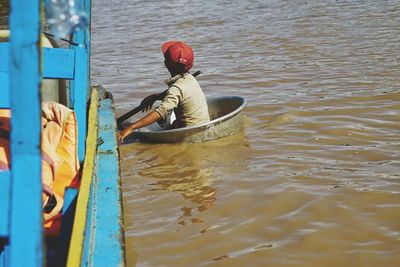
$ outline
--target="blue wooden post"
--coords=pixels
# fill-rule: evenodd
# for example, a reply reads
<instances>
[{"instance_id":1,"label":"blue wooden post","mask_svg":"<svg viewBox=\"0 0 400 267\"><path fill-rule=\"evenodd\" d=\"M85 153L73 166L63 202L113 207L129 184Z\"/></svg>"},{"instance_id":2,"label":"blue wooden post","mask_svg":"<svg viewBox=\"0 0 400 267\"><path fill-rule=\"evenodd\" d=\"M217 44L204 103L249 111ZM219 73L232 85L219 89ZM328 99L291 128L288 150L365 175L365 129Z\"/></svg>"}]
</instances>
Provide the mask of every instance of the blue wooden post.
<instances>
[{"instance_id":1,"label":"blue wooden post","mask_svg":"<svg viewBox=\"0 0 400 267\"><path fill-rule=\"evenodd\" d=\"M10 106L9 79L9 59L8 61L9 55L9 47L8 43L0 43L0 108L9 108Z\"/></svg>"},{"instance_id":2,"label":"blue wooden post","mask_svg":"<svg viewBox=\"0 0 400 267\"><path fill-rule=\"evenodd\" d=\"M79 47L74 48L76 52L75 59L75 71L74 80L71 81L70 88L71 103L76 115L78 126L78 156L80 161L84 161L85 149L85 144L87 129L87 102L89 87L89 72L88 74L89 65L87 53L86 49Z\"/></svg>"},{"instance_id":3,"label":"blue wooden post","mask_svg":"<svg viewBox=\"0 0 400 267\"><path fill-rule=\"evenodd\" d=\"M1 238L7 238L9 234L9 214L10 210L9 207L10 203L9 199L10 195L10 172L6 171L0 171L0 182L2 186L0 186L0 244L1 242ZM0 251L1 249L1 243L0 245ZM0 253L1 255L1 250Z\"/></svg>"},{"instance_id":4,"label":"blue wooden post","mask_svg":"<svg viewBox=\"0 0 400 267\"><path fill-rule=\"evenodd\" d=\"M79 44L79 46L71 45L70 48L76 50L75 75L75 79L71 82L70 91L70 101L73 108L75 110L78 124L78 154L80 162L84 159L85 151L85 141L87 129L86 121L87 115L87 102L89 98L90 80L89 82L90 72L90 46L91 42L90 37L90 24L89 26L73 35L73 41ZM76 0L76 9L85 11L88 17L88 21L90 22L91 10L91 0Z\"/></svg>"},{"instance_id":5,"label":"blue wooden post","mask_svg":"<svg viewBox=\"0 0 400 267\"><path fill-rule=\"evenodd\" d=\"M40 87L40 0L11 0L10 28L11 32L10 39L10 90L12 115L11 122L11 210L10 233L10 266L43 266L42 229L41 178L41 153L40 149L41 139L41 110Z\"/></svg>"}]
</instances>

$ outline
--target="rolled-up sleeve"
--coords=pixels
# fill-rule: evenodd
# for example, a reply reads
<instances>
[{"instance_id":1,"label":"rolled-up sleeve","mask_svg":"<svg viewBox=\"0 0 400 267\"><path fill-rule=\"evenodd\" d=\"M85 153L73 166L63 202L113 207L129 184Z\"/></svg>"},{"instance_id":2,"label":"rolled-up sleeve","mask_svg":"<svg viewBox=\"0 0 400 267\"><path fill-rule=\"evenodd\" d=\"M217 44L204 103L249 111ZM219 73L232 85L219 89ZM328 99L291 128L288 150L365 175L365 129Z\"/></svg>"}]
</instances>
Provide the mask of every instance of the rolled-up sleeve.
<instances>
[{"instance_id":1,"label":"rolled-up sleeve","mask_svg":"<svg viewBox=\"0 0 400 267\"><path fill-rule=\"evenodd\" d=\"M166 95L162 102L154 111L158 112L163 119L166 119L168 113L172 110L177 107L182 98L182 93L180 89L175 86L171 86L168 90Z\"/></svg>"}]
</instances>

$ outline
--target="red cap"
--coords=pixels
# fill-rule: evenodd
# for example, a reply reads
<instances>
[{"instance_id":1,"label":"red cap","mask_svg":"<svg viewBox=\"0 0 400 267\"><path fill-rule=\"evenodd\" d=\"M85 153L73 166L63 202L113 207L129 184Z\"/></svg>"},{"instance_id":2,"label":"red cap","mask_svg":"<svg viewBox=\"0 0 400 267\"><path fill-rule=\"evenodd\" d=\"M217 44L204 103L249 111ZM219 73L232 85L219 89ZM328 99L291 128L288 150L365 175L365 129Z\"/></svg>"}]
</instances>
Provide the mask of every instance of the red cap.
<instances>
[{"instance_id":1,"label":"red cap","mask_svg":"<svg viewBox=\"0 0 400 267\"><path fill-rule=\"evenodd\" d=\"M193 51L192 48L188 45L182 42L178 41L168 41L162 45L162 51L166 60L167 60L173 64L178 64L176 63L182 64L187 71L191 69L193 65L194 57Z\"/></svg>"}]
</instances>

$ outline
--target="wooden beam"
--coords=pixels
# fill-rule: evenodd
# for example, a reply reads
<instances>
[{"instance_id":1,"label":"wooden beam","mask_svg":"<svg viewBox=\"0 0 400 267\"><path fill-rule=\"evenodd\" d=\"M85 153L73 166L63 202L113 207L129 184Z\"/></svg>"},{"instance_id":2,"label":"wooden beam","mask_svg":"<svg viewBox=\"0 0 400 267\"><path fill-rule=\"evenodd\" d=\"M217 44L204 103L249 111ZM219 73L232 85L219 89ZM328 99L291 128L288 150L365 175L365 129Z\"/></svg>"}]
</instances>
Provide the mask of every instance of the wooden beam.
<instances>
[{"instance_id":1,"label":"wooden beam","mask_svg":"<svg viewBox=\"0 0 400 267\"><path fill-rule=\"evenodd\" d=\"M87 103L89 91L89 74L88 69L89 69L87 53L86 49L82 47L76 47L75 50L75 71L74 78L70 85L70 102L76 114L77 121L78 125L78 156L80 161L84 161L85 149L85 143L87 131Z\"/></svg>"},{"instance_id":2,"label":"wooden beam","mask_svg":"<svg viewBox=\"0 0 400 267\"><path fill-rule=\"evenodd\" d=\"M42 72L43 79L74 79L75 57L75 51L69 49L55 48L43 48L42 52L43 54L43 60L42 64L43 68L43 74Z\"/></svg>"},{"instance_id":3,"label":"wooden beam","mask_svg":"<svg viewBox=\"0 0 400 267\"><path fill-rule=\"evenodd\" d=\"M116 135L116 124L113 99L100 100L99 114L98 118L99 122L99 137L105 142L98 147L96 166L96 174L97 180L94 193L96 197L95 221L96 223L94 241L91 258L92 266L125 266L124 239L122 200L122 193L120 181L120 171L118 145ZM106 255L104 251L108 252Z\"/></svg>"},{"instance_id":4,"label":"wooden beam","mask_svg":"<svg viewBox=\"0 0 400 267\"><path fill-rule=\"evenodd\" d=\"M11 104L10 101L9 79L9 44L7 43L0 43L0 97L0 108L9 108Z\"/></svg>"},{"instance_id":5,"label":"wooden beam","mask_svg":"<svg viewBox=\"0 0 400 267\"><path fill-rule=\"evenodd\" d=\"M42 79L66 79L70 80L75 78L75 52L74 50L58 48L42 48L42 68L43 66L42 75ZM0 108L10 108L10 92L9 88L10 84L9 79L9 68L10 56L9 52L10 48L10 43L0 43L0 89Z\"/></svg>"},{"instance_id":6,"label":"wooden beam","mask_svg":"<svg viewBox=\"0 0 400 267\"><path fill-rule=\"evenodd\" d=\"M43 237L41 191L41 124L40 69L40 7L41 1L23 0L10 0L10 27L11 31L10 40L10 90L12 115L11 120L11 198L10 243L10 266L43 266Z\"/></svg>"},{"instance_id":7,"label":"wooden beam","mask_svg":"<svg viewBox=\"0 0 400 267\"><path fill-rule=\"evenodd\" d=\"M10 194L10 172L8 171L0 171L0 184L3 186L0 186L0 238L4 238L8 237L9 233L9 225L8 223L10 218L9 215L10 209L9 211L10 200L9 202Z\"/></svg>"},{"instance_id":8,"label":"wooden beam","mask_svg":"<svg viewBox=\"0 0 400 267\"><path fill-rule=\"evenodd\" d=\"M86 111L87 107L86 105L89 95L90 83L89 79L90 75L90 61L91 39L90 33L91 9L91 0L77 0L75 3L75 9L84 11L86 13L89 24L85 29L73 34L72 41L79 44L78 46L74 45L70 45L70 49L76 50L76 67L75 80L71 83L70 90L70 96L71 98L70 102L77 115L79 137L78 138L78 152L79 160L82 161L85 154L85 143L82 138L86 138Z\"/></svg>"}]
</instances>

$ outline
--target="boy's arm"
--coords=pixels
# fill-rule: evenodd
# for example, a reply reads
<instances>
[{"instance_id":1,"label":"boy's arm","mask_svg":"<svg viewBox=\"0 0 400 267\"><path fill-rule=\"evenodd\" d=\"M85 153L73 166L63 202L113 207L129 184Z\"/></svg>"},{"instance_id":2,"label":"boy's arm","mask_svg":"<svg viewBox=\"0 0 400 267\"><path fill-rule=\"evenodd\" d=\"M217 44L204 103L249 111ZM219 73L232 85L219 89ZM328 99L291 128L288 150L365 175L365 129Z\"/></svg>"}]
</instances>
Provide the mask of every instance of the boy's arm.
<instances>
[{"instance_id":1,"label":"boy's arm","mask_svg":"<svg viewBox=\"0 0 400 267\"><path fill-rule=\"evenodd\" d=\"M125 137L132 133L135 130L149 125L161 119L161 117L159 113L155 111L153 111L151 112L142 118L135 122L129 125L129 126L122 130L118 132L118 139L120 143L122 143Z\"/></svg>"},{"instance_id":2,"label":"boy's arm","mask_svg":"<svg viewBox=\"0 0 400 267\"><path fill-rule=\"evenodd\" d=\"M152 108L153 105L155 101L159 100L163 100L165 97L167 93L168 89L161 93L155 94L153 94L148 96L143 99L140 105L142 107L142 111L146 111Z\"/></svg>"}]
</instances>

